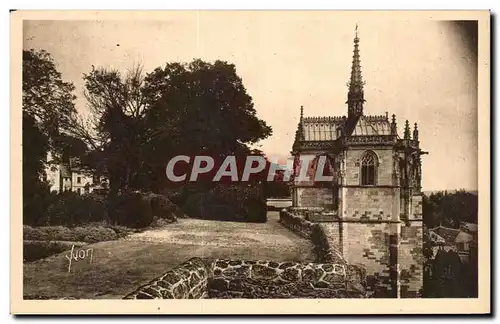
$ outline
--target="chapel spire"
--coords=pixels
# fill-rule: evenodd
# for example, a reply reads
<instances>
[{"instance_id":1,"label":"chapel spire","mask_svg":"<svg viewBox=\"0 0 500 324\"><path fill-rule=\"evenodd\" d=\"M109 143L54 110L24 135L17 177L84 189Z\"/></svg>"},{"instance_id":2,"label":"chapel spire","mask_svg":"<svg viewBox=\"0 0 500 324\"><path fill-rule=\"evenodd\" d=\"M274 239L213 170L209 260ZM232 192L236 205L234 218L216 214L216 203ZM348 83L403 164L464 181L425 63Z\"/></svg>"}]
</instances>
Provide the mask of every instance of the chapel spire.
<instances>
[{"instance_id":1,"label":"chapel spire","mask_svg":"<svg viewBox=\"0 0 500 324\"><path fill-rule=\"evenodd\" d=\"M353 56L350 79L348 85L349 86L347 103L348 105L348 117L357 117L363 115L364 91L363 89L364 83L362 79L360 58L359 49L358 26L356 23L354 43L354 47Z\"/></svg>"}]
</instances>

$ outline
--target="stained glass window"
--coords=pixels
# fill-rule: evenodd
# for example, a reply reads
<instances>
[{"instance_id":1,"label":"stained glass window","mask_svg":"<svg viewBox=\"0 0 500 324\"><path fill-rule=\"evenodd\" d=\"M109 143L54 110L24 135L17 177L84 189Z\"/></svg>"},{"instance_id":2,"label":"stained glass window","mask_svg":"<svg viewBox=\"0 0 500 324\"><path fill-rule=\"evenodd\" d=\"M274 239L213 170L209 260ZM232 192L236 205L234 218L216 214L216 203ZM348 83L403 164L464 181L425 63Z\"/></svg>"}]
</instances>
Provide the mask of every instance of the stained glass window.
<instances>
[{"instance_id":1,"label":"stained glass window","mask_svg":"<svg viewBox=\"0 0 500 324\"><path fill-rule=\"evenodd\" d=\"M361 185L375 185L376 183L377 160L377 158L373 152L366 152L363 157L362 159L361 166Z\"/></svg>"}]
</instances>

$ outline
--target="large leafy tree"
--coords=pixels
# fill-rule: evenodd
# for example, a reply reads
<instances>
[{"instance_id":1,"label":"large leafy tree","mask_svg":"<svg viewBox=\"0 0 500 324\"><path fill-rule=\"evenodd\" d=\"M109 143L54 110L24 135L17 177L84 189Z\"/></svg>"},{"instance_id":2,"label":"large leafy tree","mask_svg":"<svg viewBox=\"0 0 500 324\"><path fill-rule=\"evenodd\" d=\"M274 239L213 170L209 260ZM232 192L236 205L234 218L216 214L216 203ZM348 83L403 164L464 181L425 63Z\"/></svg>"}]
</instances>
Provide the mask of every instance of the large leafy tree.
<instances>
[{"instance_id":1,"label":"large leafy tree","mask_svg":"<svg viewBox=\"0 0 500 324\"><path fill-rule=\"evenodd\" d=\"M195 60L188 64L172 63L166 64L164 68L157 68L145 78L145 92L150 101L146 116L146 124L152 135L147 143L147 159L151 168L151 174L162 174L168 159L177 154L193 155L204 154L222 158L228 155L236 155L243 156L253 153L248 145L269 137L273 130L262 120L258 118L251 96L247 93L241 78L237 75L235 66L223 61L207 62ZM160 186L165 177L154 177L151 182Z\"/></svg>"},{"instance_id":2,"label":"large leafy tree","mask_svg":"<svg viewBox=\"0 0 500 324\"><path fill-rule=\"evenodd\" d=\"M47 153L51 151L56 162L82 153L86 148L79 138L70 135L77 115L74 104L74 87L72 83L63 81L61 74L57 69L55 62L49 53L43 50L38 51L32 50L23 50L22 57L22 110L23 144L23 201L25 222L36 222L36 218L43 214L46 207L48 188L42 180L47 160Z\"/></svg>"}]
</instances>

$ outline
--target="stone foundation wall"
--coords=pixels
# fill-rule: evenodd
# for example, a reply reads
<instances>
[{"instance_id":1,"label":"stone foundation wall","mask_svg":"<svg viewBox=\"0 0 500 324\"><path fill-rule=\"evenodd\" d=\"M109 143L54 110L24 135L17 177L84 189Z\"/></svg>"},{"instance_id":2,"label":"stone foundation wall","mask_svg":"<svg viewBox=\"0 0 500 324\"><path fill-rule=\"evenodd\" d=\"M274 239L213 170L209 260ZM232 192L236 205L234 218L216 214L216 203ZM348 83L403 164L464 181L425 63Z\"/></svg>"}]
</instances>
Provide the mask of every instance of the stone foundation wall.
<instances>
[{"instance_id":1,"label":"stone foundation wall","mask_svg":"<svg viewBox=\"0 0 500 324\"><path fill-rule=\"evenodd\" d=\"M360 265L366 269L367 281L367 288L375 293L376 296L385 297L395 297L397 292L395 272L397 269L397 245L395 249L391 248L391 243L397 236L397 223L358 223L344 222L339 225L342 226L343 238L342 246L343 256L349 264Z\"/></svg>"},{"instance_id":2,"label":"stone foundation wall","mask_svg":"<svg viewBox=\"0 0 500 324\"><path fill-rule=\"evenodd\" d=\"M399 247L398 260L400 264L400 294L402 298L415 298L421 296L423 285L423 238L422 221L412 221L401 225L400 245Z\"/></svg>"},{"instance_id":3,"label":"stone foundation wall","mask_svg":"<svg viewBox=\"0 0 500 324\"><path fill-rule=\"evenodd\" d=\"M297 207L322 207L326 209L333 209L333 194L331 188L304 187L297 187L297 188L292 189L296 191L296 195L297 199L296 204Z\"/></svg>"},{"instance_id":4,"label":"stone foundation wall","mask_svg":"<svg viewBox=\"0 0 500 324\"><path fill-rule=\"evenodd\" d=\"M400 264L400 295L404 298L413 298L421 296L423 285L423 232L422 209L422 196L412 196L409 220L401 225L401 232L399 242L398 260Z\"/></svg>"},{"instance_id":5,"label":"stone foundation wall","mask_svg":"<svg viewBox=\"0 0 500 324\"><path fill-rule=\"evenodd\" d=\"M364 289L364 274L362 270L356 267L344 264L324 263L287 262L238 260L213 260L193 258L176 267L124 297L123 299L189 299L212 298L362 298L366 297Z\"/></svg>"}]
</instances>

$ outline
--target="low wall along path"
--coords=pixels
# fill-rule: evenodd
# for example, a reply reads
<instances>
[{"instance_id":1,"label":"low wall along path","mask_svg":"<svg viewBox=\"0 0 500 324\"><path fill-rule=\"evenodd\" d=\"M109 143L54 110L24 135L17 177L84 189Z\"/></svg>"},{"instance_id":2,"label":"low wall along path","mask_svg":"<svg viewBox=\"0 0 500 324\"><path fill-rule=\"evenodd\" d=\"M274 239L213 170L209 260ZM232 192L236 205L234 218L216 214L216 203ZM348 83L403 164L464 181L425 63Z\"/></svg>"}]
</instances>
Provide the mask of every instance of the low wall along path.
<instances>
[{"instance_id":1,"label":"low wall along path","mask_svg":"<svg viewBox=\"0 0 500 324\"><path fill-rule=\"evenodd\" d=\"M359 277L351 275L344 264L291 262L232 260L213 260L197 258L193 258L125 296L123 299L173 299L232 298L361 298L365 296Z\"/></svg>"}]
</instances>

